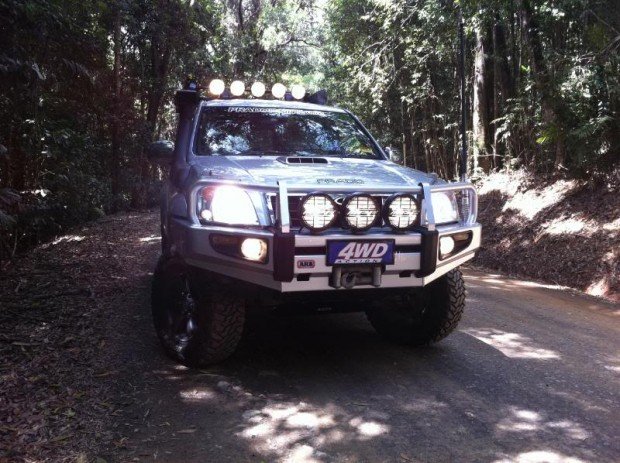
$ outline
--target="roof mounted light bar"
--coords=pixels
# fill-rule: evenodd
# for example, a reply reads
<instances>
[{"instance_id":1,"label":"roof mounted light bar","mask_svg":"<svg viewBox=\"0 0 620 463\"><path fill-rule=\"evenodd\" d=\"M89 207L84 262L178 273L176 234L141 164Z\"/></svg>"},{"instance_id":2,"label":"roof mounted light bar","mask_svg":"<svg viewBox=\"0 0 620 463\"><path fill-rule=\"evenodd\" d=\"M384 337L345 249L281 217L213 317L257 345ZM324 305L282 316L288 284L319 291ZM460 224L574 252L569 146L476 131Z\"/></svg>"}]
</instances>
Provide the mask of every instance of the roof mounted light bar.
<instances>
[{"instance_id":1,"label":"roof mounted light bar","mask_svg":"<svg viewBox=\"0 0 620 463\"><path fill-rule=\"evenodd\" d=\"M227 99L248 97L255 98L265 98L267 94L276 99L288 101L302 101L322 105L327 104L327 94L325 90L320 90L310 95L305 87L299 84L293 84L290 89L280 82L276 83L268 90L264 82L256 81L248 88L244 82L240 80L235 80L227 87L224 80L217 78L211 80L207 87L208 99ZM189 84L186 84L185 89L188 90L201 91L195 80L188 80Z\"/></svg>"}]
</instances>

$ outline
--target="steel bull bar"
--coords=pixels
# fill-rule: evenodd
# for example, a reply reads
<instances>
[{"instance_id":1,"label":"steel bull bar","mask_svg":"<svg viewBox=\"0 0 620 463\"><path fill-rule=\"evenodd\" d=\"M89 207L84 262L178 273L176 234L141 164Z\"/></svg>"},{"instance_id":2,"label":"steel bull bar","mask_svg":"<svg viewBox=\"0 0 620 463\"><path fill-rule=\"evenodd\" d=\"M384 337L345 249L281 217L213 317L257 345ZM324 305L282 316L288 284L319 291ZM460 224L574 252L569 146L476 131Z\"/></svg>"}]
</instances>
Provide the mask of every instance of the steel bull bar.
<instances>
[{"instance_id":1,"label":"steel bull bar","mask_svg":"<svg viewBox=\"0 0 620 463\"><path fill-rule=\"evenodd\" d=\"M357 189L348 184L322 184L318 185L298 184L288 184L284 181L278 181L277 186L257 184L214 179L198 181L191 190L187 203L191 222L195 225L201 225L197 213L197 198L199 190L204 187L222 185L235 186L250 191L276 194L275 223L263 224L262 227L273 231L273 279L278 282L290 282L294 279L295 243L296 234L291 231L291 220L289 210L289 194L308 194L313 192L346 194L359 193L386 195L401 193L409 193L417 195L421 200L421 216L420 225L411 231L420 235L421 239L420 268L413 273L419 278L430 275L436 270L438 257L439 235L436 225L431 199L432 192L465 191L469 193L463 196L467 201L468 215L460 220L458 225L465 228L476 224L477 196L472 183L460 182L432 185L425 183L413 186L365 186Z\"/></svg>"},{"instance_id":2,"label":"steel bull bar","mask_svg":"<svg viewBox=\"0 0 620 463\"><path fill-rule=\"evenodd\" d=\"M353 191L350 185L321 185L317 188L306 185L289 185L284 181L279 181L278 186L276 204L276 230L273 243L274 269L273 275L275 280L281 282L290 282L294 279L295 235L290 228L290 218L288 200L289 194L310 193L318 191L322 193L348 193L385 194L409 193L417 195L421 200L421 224L412 231L419 233L421 237L420 267L415 273L416 277L421 278L432 274L436 270L438 257L439 233L436 226L431 197L432 192L468 191L466 208L471 213L459 224L466 226L475 224L477 207L477 197L474 187L469 183L464 182L444 184L432 186L427 183L421 183L416 186L411 186L394 188L393 186L381 187L360 188Z\"/></svg>"}]
</instances>

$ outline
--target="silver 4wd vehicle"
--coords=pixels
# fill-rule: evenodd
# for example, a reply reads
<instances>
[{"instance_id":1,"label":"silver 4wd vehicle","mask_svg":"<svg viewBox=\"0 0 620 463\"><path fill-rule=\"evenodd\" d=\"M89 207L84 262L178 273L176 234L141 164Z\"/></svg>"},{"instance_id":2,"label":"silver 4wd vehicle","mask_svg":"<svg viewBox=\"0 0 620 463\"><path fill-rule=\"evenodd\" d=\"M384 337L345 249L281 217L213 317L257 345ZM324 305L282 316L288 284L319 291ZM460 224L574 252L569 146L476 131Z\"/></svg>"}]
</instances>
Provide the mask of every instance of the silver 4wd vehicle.
<instances>
[{"instance_id":1,"label":"silver 4wd vehicle","mask_svg":"<svg viewBox=\"0 0 620 463\"><path fill-rule=\"evenodd\" d=\"M424 345L441 340L455 329L465 307L465 287L459 266L473 257L480 244L481 226L476 222L477 196L471 183L447 183L432 175L395 164L354 115L343 109L317 104L325 96L320 92L295 101L288 92L282 99L231 98L230 92L215 98L203 98L195 88L177 91L176 102L179 120L176 142L156 142L148 149L151 160L170 166L161 204L162 255L155 270L152 292L152 308L156 331L167 353L185 365L200 366L220 361L233 353L242 335L246 307L262 307L366 312L370 322L386 339L408 345Z\"/></svg>"}]
</instances>

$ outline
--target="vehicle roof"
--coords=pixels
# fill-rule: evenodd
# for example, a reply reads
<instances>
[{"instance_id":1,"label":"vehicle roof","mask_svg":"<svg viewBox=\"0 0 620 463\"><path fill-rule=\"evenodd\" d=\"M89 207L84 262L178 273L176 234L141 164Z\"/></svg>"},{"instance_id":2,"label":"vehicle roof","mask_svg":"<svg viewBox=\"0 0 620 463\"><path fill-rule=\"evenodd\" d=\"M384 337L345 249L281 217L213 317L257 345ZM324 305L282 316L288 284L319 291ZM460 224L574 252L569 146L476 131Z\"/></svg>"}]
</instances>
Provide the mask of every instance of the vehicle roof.
<instances>
[{"instance_id":1,"label":"vehicle roof","mask_svg":"<svg viewBox=\"0 0 620 463\"><path fill-rule=\"evenodd\" d=\"M202 104L203 107L246 107L267 108L290 109L304 110L327 111L331 112L344 113L345 111L340 108L315 104L296 101L271 100L261 99L214 99L212 100L205 100Z\"/></svg>"}]
</instances>

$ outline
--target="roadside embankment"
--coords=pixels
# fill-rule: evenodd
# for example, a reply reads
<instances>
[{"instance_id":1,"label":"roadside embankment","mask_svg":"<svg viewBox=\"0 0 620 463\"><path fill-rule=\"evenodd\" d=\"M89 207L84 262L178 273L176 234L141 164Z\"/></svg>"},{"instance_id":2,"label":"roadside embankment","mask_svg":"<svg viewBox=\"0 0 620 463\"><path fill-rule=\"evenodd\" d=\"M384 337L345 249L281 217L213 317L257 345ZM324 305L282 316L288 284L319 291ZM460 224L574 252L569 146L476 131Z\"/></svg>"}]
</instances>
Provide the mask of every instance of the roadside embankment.
<instances>
[{"instance_id":1,"label":"roadside embankment","mask_svg":"<svg viewBox=\"0 0 620 463\"><path fill-rule=\"evenodd\" d=\"M596 186L584 181L570 180L553 180L541 181L522 171L506 173L494 173L482 179L477 185L480 197L479 220L483 225L483 248L474 262L478 265L511 274L532 277L547 282L575 288L590 294L620 301L620 189L617 182L608 181Z\"/></svg>"}]
</instances>

